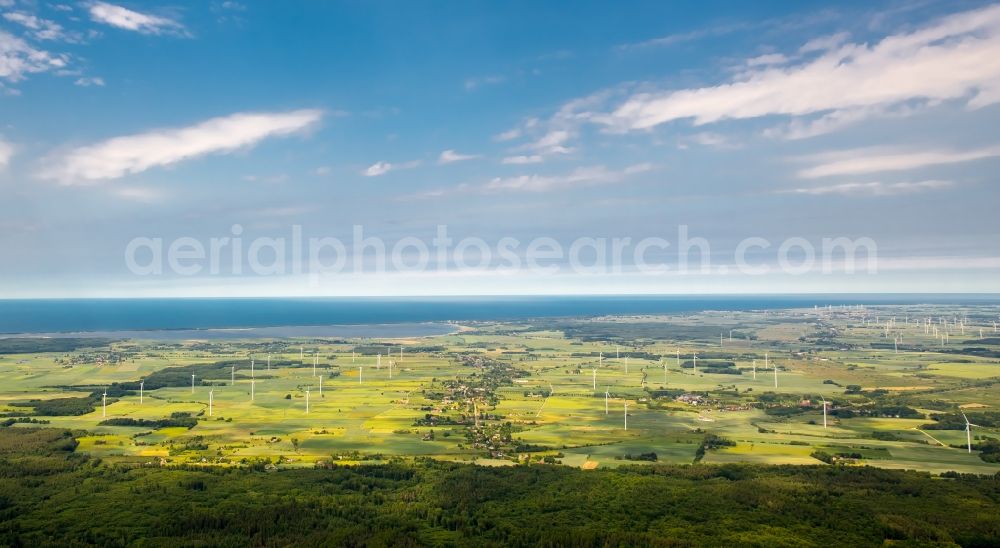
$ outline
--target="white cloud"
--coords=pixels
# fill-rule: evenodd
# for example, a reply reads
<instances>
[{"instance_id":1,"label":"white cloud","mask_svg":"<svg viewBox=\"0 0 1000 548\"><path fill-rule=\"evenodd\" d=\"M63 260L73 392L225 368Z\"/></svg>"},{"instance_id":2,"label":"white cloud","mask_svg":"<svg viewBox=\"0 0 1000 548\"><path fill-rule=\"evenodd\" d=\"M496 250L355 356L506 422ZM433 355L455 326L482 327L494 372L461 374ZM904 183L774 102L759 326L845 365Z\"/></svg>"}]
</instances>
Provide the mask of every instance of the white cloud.
<instances>
[{"instance_id":1,"label":"white cloud","mask_svg":"<svg viewBox=\"0 0 1000 548\"><path fill-rule=\"evenodd\" d=\"M165 193L160 189L148 187L126 186L121 187L117 187L112 190L113 194L123 199L144 203L154 203L161 202L165 197Z\"/></svg>"},{"instance_id":2,"label":"white cloud","mask_svg":"<svg viewBox=\"0 0 1000 548\"><path fill-rule=\"evenodd\" d=\"M10 160L14 153L14 147L9 143L1 139L0 140L0 169L6 168L9 164Z\"/></svg>"},{"instance_id":3,"label":"white cloud","mask_svg":"<svg viewBox=\"0 0 1000 548\"><path fill-rule=\"evenodd\" d=\"M647 171L653 168L650 164L637 164L618 171L612 171L601 165L578 168L567 174L559 175L526 175L504 178L496 178L492 180L483 187L484 192L512 191L541 192L571 187L591 186L621 182L629 176Z\"/></svg>"},{"instance_id":4,"label":"white cloud","mask_svg":"<svg viewBox=\"0 0 1000 548\"><path fill-rule=\"evenodd\" d=\"M534 128L539 124L539 119L531 117L526 119L517 126L494 136L494 141L510 141L521 137L525 132Z\"/></svg>"},{"instance_id":5,"label":"white cloud","mask_svg":"<svg viewBox=\"0 0 1000 548\"><path fill-rule=\"evenodd\" d=\"M936 150L928 149L917 150L889 149L878 147L830 152L800 157L796 160L816 163L811 167L801 170L796 173L801 178L816 178L843 175L854 175L893 171L904 171L932 166L958 163L1000 156L1000 144L988 147L963 151L943 149Z\"/></svg>"},{"instance_id":6,"label":"white cloud","mask_svg":"<svg viewBox=\"0 0 1000 548\"><path fill-rule=\"evenodd\" d=\"M393 165L390 163L382 161L379 161L365 169L362 173L363 175L371 177L384 175L393 169Z\"/></svg>"},{"instance_id":7,"label":"white cloud","mask_svg":"<svg viewBox=\"0 0 1000 548\"><path fill-rule=\"evenodd\" d=\"M701 132L690 136L685 140L699 145L713 147L722 147L730 144L729 139L724 135L712 132Z\"/></svg>"},{"instance_id":8,"label":"white cloud","mask_svg":"<svg viewBox=\"0 0 1000 548\"><path fill-rule=\"evenodd\" d=\"M85 87L95 86L102 87L106 85L102 77L98 77L79 77L74 83L75 85Z\"/></svg>"},{"instance_id":9,"label":"white cloud","mask_svg":"<svg viewBox=\"0 0 1000 548\"><path fill-rule=\"evenodd\" d=\"M67 34L61 26L56 22L23 12L15 11L2 14L5 20L21 25L31 31L31 35L40 40L56 40L77 41L81 38L75 33Z\"/></svg>"},{"instance_id":10,"label":"white cloud","mask_svg":"<svg viewBox=\"0 0 1000 548\"><path fill-rule=\"evenodd\" d=\"M494 85L502 83L506 80L505 77L497 75L489 76L465 79L464 86L468 92L485 85Z\"/></svg>"},{"instance_id":11,"label":"white cloud","mask_svg":"<svg viewBox=\"0 0 1000 548\"><path fill-rule=\"evenodd\" d=\"M383 161L379 161L362 171L362 175L371 177L374 176L380 176L392 171L394 171L414 168L421 165L420 159L399 164L395 164Z\"/></svg>"},{"instance_id":12,"label":"white cloud","mask_svg":"<svg viewBox=\"0 0 1000 548\"><path fill-rule=\"evenodd\" d=\"M0 30L0 79L15 82L22 80L29 74L61 69L67 65L68 59L65 55L54 54L35 48L20 38Z\"/></svg>"},{"instance_id":13,"label":"white cloud","mask_svg":"<svg viewBox=\"0 0 1000 548\"><path fill-rule=\"evenodd\" d=\"M442 151L437 162L440 164L447 164L480 158L482 155L466 155L458 153L452 149Z\"/></svg>"},{"instance_id":14,"label":"white cloud","mask_svg":"<svg viewBox=\"0 0 1000 548\"><path fill-rule=\"evenodd\" d=\"M332 173L332 168L329 166L321 166L313 169L313 174L317 176L326 176Z\"/></svg>"},{"instance_id":15,"label":"white cloud","mask_svg":"<svg viewBox=\"0 0 1000 548\"><path fill-rule=\"evenodd\" d=\"M814 187L800 188L784 191L784 193L815 195L821 195L836 194L856 196L860 195L877 196L886 196L917 193L948 188L954 185L954 181L938 180L928 180L916 182L899 182L895 183L871 182L860 183L856 182Z\"/></svg>"},{"instance_id":16,"label":"white cloud","mask_svg":"<svg viewBox=\"0 0 1000 548\"><path fill-rule=\"evenodd\" d=\"M39 173L40 178L57 180L65 184L81 183L119 178L129 174L139 173L156 166L166 166L189 159L214 153L225 153L252 146L265 138L289 135L309 127L318 122L324 114L318 110L307 109L277 113L241 113L210 119L195 125L182 128L158 130L133 135L118 137L72 150L47 162L51 166Z\"/></svg>"},{"instance_id":17,"label":"white cloud","mask_svg":"<svg viewBox=\"0 0 1000 548\"><path fill-rule=\"evenodd\" d=\"M768 66L773 65L778 65L787 63L790 59L783 54L777 53L770 53L747 59L746 65L750 67Z\"/></svg>"},{"instance_id":18,"label":"white cloud","mask_svg":"<svg viewBox=\"0 0 1000 548\"><path fill-rule=\"evenodd\" d=\"M611 131L645 130L673 120L692 119L695 126L730 119L745 119L772 115L807 116L842 110L892 106L914 101L968 100L968 106L974 108L1000 101L1000 6L995 5L942 18L915 32L891 35L872 45L862 43L840 45L815 57L781 67L766 67L744 73L734 80L714 86L660 92L644 91L634 93L609 113L591 115L591 119L606 126ZM813 41L802 47L808 51L822 51L843 38L837 35L822 42Z\"/></svg>"},{"instance_id":19,"label":"white cloud","mask_svg":"<svg viewBox=\"0 0 1000 548\"><path fill-rule=\"evenodd\" d=\"M828 51L834 49L847 41L850 36L846 31L816 38L809 41L799 48L799 53L809 53L823 51Z\"/></svg>"},{"instance_id":20,"label":"white cloud","mask_svg":"<svg viewBox=\"0 0 1000 548\"><path fill-rule=\"evenodd\" d=\"M268 175L256 175L252 174L243 176L243 180L250 182L258 182L270 184L279 184L287 182L290 178L287 174L279 173L280 174Z\"/></svg>"},{"instance_id":21,"label":"white cloud","mask_svg":"<svg viewBox=\"0 0 1000 548\"><path fill-rule=\"evenodd\" d=\"M89 6L90 17L93 21L106 24L111 26L144 34L158 35L162 34L187 35L186 29L180 23L170 18L138 12L117 5L104 2L95 2Z\"/></svg>"},{"instance_id":22,"label":"white cloud","mask_svg":"<svg viewBox=\"0 0 1000 548\"><path fill-rule=\"evenodd\" d=\"M570 131L563 129L554 129L545 134L537 140L526 145L525 149L535 151L542 155L565 154L572 152L572 148L563 145L571 138L572 134Z\"/></svg>"},{"instance_id":23,"label":"white cloud","mask_svg":"<svg viewBox=\"0 0 1000 548\"><path fill-rule=\"evenodd\" d=\"M517 155L503 158L502 161L503 164L519 165L541 163L543 160L542 156L538 155Z\"/></svg>"},{"instance_id":24,"label":"white cloud","mask_svg":"<svg viewBox=\"0 0 1000 548\"><path fill-rule=\"evenodd\" d=\"M737 23L735 24L717 24L705 29L701 29L680 33L672 34L635 43L625 44L615 47L619 51L637 50L658 47L667 47L703 39L704 38L721 36L741 30L749 29L750 25L743 23Z\"/></svg>"}]
</instances>

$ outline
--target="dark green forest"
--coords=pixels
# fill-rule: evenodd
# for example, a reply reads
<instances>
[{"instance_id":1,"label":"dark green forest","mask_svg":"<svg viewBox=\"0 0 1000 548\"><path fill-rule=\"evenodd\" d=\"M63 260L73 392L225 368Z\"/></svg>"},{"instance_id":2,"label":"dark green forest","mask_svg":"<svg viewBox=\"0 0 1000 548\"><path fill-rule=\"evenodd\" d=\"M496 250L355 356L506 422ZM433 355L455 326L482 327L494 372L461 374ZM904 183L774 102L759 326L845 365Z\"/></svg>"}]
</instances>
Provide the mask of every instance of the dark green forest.
<instances>
[{"instance_id":1,"label":"dark green forest","mask_svg":"<svg viewBox=\"0 0 1000 548\"><path fill-rule=\"evenodd\" d=\"M762 546L875 546L889 541L902 546L935 545L1000 546L1000 478L951 474L936 478L928 474L861 467L817 466L642 466L586 471L560 466L537 465L494 468L423 460L372 465L276 470L262 462L243 468L166 468L103 462L75 452L74 434L59 429L0 428L0 544L11 546L76 545L204 546L433 545L476 546L686 546L703 545Z\"/></svg>"}]
</instances>

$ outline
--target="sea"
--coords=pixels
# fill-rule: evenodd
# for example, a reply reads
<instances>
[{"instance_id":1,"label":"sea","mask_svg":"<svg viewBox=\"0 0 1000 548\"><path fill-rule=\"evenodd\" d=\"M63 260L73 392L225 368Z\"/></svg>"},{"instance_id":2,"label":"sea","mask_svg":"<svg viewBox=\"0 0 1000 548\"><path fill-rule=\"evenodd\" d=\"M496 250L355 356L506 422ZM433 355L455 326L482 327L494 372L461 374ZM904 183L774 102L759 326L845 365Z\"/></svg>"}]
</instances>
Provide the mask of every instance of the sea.
<instances>
[{"instance_id":1,"label":"sea","mask_svg":"<svg viewBox=\"0 0 1000 548\"><path fill-rule=\"evenodd\" d=\"M38 299L0 300L0 336L32 336L63 337L78 336L165 339L218 338L349 337L404 338L436 335L456 331L458 322L542 318L661 314L720 310L737 311L853 305L949 304L954 305L1000 305L1000 294L811 294L801 295L508 296L468 297L261 298L81 299Z\"/></svg>"}]
</instances>

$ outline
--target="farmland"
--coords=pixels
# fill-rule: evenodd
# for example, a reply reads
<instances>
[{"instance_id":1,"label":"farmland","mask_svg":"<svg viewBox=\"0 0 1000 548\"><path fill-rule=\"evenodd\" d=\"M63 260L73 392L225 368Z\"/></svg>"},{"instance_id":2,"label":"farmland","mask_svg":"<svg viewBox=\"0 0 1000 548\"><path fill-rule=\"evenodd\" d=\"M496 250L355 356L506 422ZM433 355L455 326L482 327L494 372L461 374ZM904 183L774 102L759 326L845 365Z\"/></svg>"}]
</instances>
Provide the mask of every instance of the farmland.
<instances>
[{"instance_id":1,"label":"farmland","mask_svg":"<svg viewBox=\"0 0 1000 548\"><path fill-rule=\"evenodd\" d=\"M708 312L668 316L604 317L470 323L450 335L413 339L296 339L184 341L78 339L54 346L50 340L0 339L0 410L11 428L50 426L79 432L77 452L127 464L234 466L258 463L288 468L420 458L493 465L546 462L588 469L659 463L847 464L923 471L992 474L1000 471L996 450L1000 412L1000 335L993 334L996 307L890 306L746 312ZM973 424L972 452L967 451L963 411Z\"/></svg>"}]
</instances>

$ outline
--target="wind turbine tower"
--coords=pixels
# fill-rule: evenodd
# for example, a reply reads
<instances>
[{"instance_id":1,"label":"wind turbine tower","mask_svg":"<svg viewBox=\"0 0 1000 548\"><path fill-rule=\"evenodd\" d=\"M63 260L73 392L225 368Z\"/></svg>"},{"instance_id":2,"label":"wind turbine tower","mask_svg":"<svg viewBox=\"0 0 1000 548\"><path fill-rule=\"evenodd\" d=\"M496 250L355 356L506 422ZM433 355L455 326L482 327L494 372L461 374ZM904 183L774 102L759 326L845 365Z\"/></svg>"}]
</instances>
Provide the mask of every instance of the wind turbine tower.
<instances>
[{"instance_id":1,"label":"wind turbine tower","mask_svg":"<svg viewBox=\"0 0 1000 548\"><path fill-rule=\"evenodd\" d=\"M972 450L971 443L971 426L979 426L973 424L969 422L967 416L962 412L963 419L965 420L966 425L965 429L967 438L967 449L970 454Z\"/></svg>"}]
</instances>

